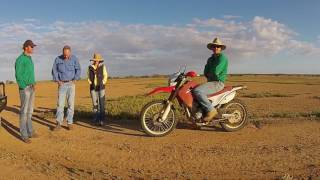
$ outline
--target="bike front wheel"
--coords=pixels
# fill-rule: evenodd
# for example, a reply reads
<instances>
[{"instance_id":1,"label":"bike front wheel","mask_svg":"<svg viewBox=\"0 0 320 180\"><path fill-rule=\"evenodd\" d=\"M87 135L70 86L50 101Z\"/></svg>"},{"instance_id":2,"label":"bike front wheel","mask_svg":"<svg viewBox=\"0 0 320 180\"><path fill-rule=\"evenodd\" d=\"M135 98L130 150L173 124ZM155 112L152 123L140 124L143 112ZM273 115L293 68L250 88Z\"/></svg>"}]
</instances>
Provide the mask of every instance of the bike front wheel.
<instances>
[{"instance_id":1,"label":"bike front wheel","mask_svg":"<svg viewBox=\"0 0 320 180\"><path fill-rule=\"evenodd\" d=\"M162 117L168 105L165 100L157 100L149 103L144 106L141 112L140 119L142 128L146 134L150 136L157 137L164 136L168 134L174 130L177 124L177 121L175 117L175 114L172 108L170 107L169 111L166 117L166 119L162 119Z\"/></svg>"}]
</instances>

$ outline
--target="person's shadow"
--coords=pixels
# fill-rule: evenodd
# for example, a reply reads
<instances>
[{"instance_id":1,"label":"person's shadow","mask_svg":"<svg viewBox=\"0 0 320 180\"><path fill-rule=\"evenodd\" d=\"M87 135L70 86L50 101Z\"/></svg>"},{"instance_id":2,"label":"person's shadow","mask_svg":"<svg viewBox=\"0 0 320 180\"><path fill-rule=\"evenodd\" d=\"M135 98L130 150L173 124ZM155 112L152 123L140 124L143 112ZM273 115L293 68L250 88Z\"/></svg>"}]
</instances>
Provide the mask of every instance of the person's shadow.
<instances>
[{"instance_id":1,"label":"person's shadow","mask_svg":"<svg viewBox=\"0 0 320 180\"><path fill-rule=\"evenodd\" d=\"M140 123L138 119L138 115L131 112L121 112L116 115L106 114L105 125L101 126L98 125L93 121L94 113L90 111L80 110L75 110L74 115L74 124L83 127L95 130L108 132L132 136L147 136L143 131L141 127ZM46 115L54 115L56 111L55 109L46 108L42 107L39 107L33 111L35 112L32 117L32 121L48 127L51 131L55 127L56 123L49 120L41 116L41 114L50 113ZM10 123L4 119L4 123L7 128L4 128L12 135L16 134L15 137L19 137L19 133L14 133L13 129L19 132L19 128L15 127ZM182 121L177 124L177 129L192 129L189 123L185 122L186 121ZM20 113L19 106L7 106L6 110L17 114L18 116ZM207 128L203 128L199 131L217 131L224 132L221 127L216 126L214 127ZM65 116L67 110L65 108ZM128 129L130 131L124 131Z\"/></svg>"},{"instance_id":2,"label":"person's shadow","mask_svg":"<svg viewBox=\"0 0 320 180\"><path fill-rule=\"evenodd\" d=\"M5 119L1 117L0 118L1 118L0 121L0 129L1 127L3 128L10 134L14 137L22 141L20 134L20 129L14 125L10 123L10 122Z\"/></svg>"},{"instance_id":3,"label":"person's shadow","mask_svg":"<svg viewBox=\"0 0 320 180\"><path fill-rule=\"evenodd\" d=\"M34 112L36 113L33 113L32 117L32 121L42 125L45 126L46 126L51 130L55 127L55 123L49 120L44 117L39 116L41 115L34 114L37 113L42 113L46 112L40 109L34 109ZM4 109L10 112L12 112L18 115L19 117L20 113L20 107L18 106L8 106Z\"/></svg>"},{"instance_id":4,"label":"person's shadow","mask_svg":"<svg viewBox=\"0 0 320 180\"><path fill-rule=\"evenodd\" d=\"M94 113L92 112L80 110L75 110L75 114L74 118L75 120L75 124L84 127L96 130L109 132L113 133L126 135L133 136L146 136L142 131L139 121L135 118L133 114L125 112L123 112L116 116L113 116L109 114L106 115L105 121L105 125L101 126L97 125L95 121L94 123L93 117L94 119ZM124 130L126 129L130 131L131 132L125 132ZM121 119L118 117L127 117L125 118L121 118Z\"/></svg>"}]
</instances>

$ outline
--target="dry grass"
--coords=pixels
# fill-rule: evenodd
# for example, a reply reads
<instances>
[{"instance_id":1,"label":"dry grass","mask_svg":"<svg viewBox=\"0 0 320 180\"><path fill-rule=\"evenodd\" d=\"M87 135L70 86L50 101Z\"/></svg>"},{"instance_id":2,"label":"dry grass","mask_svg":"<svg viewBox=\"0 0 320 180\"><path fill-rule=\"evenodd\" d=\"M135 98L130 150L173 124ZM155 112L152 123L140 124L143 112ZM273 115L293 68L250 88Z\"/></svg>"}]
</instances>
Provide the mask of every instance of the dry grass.
<instances>
[{"instance_id":1,"label":"dry grass","mask_svg":"<svg viewBox=\"0 0 320 180\"><path fill-rule=\"evenodd\" d=\"M263 114L251 113L249 116L250 119L252 119L252 121L257 121L261 119L270 118L270 119L275 118L304 118L311 119L320 120L320 111L304 112L295 112L281 111L279 112L275 112L267 114L261 115Z\"/></svg>"},{"instance_id":2,"label":"dry grass","mask_svg":"<svg viewBox=\"0 0 320 180\"><path fill-rule=\"evenodd\" d=\"M260 93L256 93L246 94L242 95L242 97L251 98L262 98L277 97L292 97L295 95L289 94L276 93L266 92L262 92Z\"/></svg>"},{"instance_id":3,"label":"dry grass","mask_svg":"<svg viewBox=\"0 0 320 180\"><path fill-rule=\"evenodd\" d=\"M110 99L106 101L107 107L106 109L108 118L119 120L131 120L135 121L139 119L140 112L144 105L151 101L156 100L164 99L168 98L168 94L162 94L154 96L145 96L141 95L135 96L127 96L116 98ZM271 112L267 114L253 113L249 113L249 121L258 121L262 119L269 118L301 118L316 119L316 120L320 119L320 111L301 112L287 111L280 111L276 112ZM93 113L92 112L91 107L85 106L76 106L76 116L80 119L89 119L93 117ZM182 110L176 101L175 106L176 110L176 114L180 121L184 121L185 117ZM274 97L280 97L278 96L271 96Z\"/></svg>"},{"instance_id":4,"label":"dry grass","mask_svg":"<svg viewBox=\"0 0 320 180\"><path fill-rule=\"evenodd\" d=\"M106 100L106 105L107 119L118 120L124 120L135 121L139 120L140 112L143 107L143 106L152 101L157 100L163 100L168 98L168 94L158 94L160 95L150 96L139 95L135 96L125 96L117 98L113 98ZM85 105L77 105L75 108L75 119L83 119L88 120L93 119L94 115L92 111L92 107ZM181 118L183 117L181 110L176 102L174 106L175 106L176 110L176 115ZM47 113L43 115L47 118L54 118L55 114L55 111L52 111L52 113ZM65 112L67 109L66 107Z\"/></svg>"},{"instance_id":5,"label":"dry grass","mask_svg":"<svg viewBox=\"0 0 320 180\"><path fill-rule=\"evenodd\" d=\"M258 75L231 75L225 85L237 85L240 83L249 87L247 90L239 91L238 97L244 101L248 105L249 113L249 119L252 121L258 121L262 119L283 118L314 118L319 119L319 103L320 95L313 91L319 86L310 89L309 83L320 84L320 78L317 76L296 76L280 75L276 76ZM139 114L143 106L150 101L158 99L166 99L169 94L163 94L152 97L147 97L140 94L144 94L156 87L165 86L168 78L160 77L154 78L112 79L108 83L107 92L106 110L108 119L127 120L131 120L135 121L139 119ZM93 116L90 97L86 90L87 86L86 82L81 82L78 84L79 90L84 90L78 94L84 94L77 98L76 109L75 115L77 119L85 118L90 120ZM46 101L46 94L37 94L38 101ZM200 83L206 80L202 77L194 79ZM177 104L177 115L182 114ZM184 120L185 116L181 115L179 120ZM55 117L53 113L45 116ZM55 94L51 96L55 97Z\"/></svg>"},{"instance_id":6,"label":"dry grass","mask_svg":"<svg viewBox=\"0 0 320 180\"><path fill-rule=\"evenodd\" d=\"M294 179L293 176L292 176L289 174L285 174L284 176L279 179L284 180L293 180Z\"/></svg>"}]
</instances>

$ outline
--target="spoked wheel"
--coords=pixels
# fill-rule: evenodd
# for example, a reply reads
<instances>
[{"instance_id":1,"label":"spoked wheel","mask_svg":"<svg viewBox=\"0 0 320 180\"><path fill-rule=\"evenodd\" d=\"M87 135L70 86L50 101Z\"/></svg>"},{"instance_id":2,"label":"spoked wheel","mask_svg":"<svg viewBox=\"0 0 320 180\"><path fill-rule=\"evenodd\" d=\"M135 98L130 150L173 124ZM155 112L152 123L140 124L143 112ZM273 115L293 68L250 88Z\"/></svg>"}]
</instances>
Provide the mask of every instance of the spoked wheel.
<instances>
[{"instance_id":1,"label":"spoked wheel","mask_svg":"<svg viewBox=\"0 0 320 180\"><path fill-rule=\"evenodd\" d=\"M148 135L156 137L163 136L164 136L170 133L176 127L177 123L174 112L172 108L170 108L168 115L166 119L161 118L167 106L166 102L162 100L156 100L158 101L153 101L145 105L141 112L140 118L141 122L141 125L143 129Z\"/></svg>"},{"instance_id":2,"label":"spoked wheel","mask_svg":"<svg viewBox=\"0 0 320 180\"><path fill-rule=\"evenodd\" d=\"M240 100L239 99L235 99L231 101L223 106L221 110L222 117L227 119L225 122L221 123L220 123L223 129L230 132L239 130L243 128L247 123L247 108L245 104Z\"/></svg>"}]
</instances>

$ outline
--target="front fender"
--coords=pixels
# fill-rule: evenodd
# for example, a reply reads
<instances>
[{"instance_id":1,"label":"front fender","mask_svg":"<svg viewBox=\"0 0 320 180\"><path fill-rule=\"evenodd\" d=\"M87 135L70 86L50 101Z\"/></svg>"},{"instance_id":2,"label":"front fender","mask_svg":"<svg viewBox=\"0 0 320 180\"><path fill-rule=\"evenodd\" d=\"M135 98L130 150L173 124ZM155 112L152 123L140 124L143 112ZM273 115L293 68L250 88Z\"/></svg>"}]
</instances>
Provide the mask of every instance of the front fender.
<instances>
[{"instance_id":1,"label":"front fender","mask_svg":"<svg viewBox=\"0 0 320 180\"><path fill-rule=\"evenodd\" d=\"M171 93L175 88L175 86L171 86L167 87L159 87L154 89L150 92L146 95L148 96L153 95L164 92L167 93Z\"/></svg>"}]
</instances>

